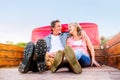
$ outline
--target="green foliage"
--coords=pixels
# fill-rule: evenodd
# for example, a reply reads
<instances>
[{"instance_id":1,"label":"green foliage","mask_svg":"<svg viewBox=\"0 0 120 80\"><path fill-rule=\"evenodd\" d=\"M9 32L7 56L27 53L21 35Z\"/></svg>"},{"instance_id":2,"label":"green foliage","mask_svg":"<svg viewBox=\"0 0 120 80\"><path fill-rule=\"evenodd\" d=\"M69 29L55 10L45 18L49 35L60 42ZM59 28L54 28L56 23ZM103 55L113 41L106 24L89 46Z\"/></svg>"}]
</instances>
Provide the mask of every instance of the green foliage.
<instances>
[{"instance_id":1,"label":"green foliage","mask_svg":"<svg viewBox=\"0 0 120 80\"><path fill-rule=\"evenodd\" d=\"M104 39L106 40L101 40L101 45L103 45L107 43L108 39Z\"/></svg>"},{"instance_id":2,"label":"green foliage","mask_svg":"<svg viewBox=\"0 0 120 80\"><path fill-rule=\"evenodd\" d=\"M25 42L21 42L15 43L11 41L6 41L6 44L13 45L21 47L25 48L23 47L25 47L27 43Z\"/></svg>"},{"instance_id":3,"label":"green foliage","mask_svg":"<svg viewBox=\"0 0 120 80\"><path fill-rule=\"evenodd\" d=\"M105 38L104 36L101 36L101 45L104 45L108 42L109 38Z\"/></svg>"},{"instance_id":4,"label":"green foliage","mask_svg":"<svg viewBox=\"0 0 120 80\"><path fill-rule=\"evenodd\" d=\"M23 42L19 42L14 45L21 47L25 47L27 43Z\"/></svg>"}]
</instances>

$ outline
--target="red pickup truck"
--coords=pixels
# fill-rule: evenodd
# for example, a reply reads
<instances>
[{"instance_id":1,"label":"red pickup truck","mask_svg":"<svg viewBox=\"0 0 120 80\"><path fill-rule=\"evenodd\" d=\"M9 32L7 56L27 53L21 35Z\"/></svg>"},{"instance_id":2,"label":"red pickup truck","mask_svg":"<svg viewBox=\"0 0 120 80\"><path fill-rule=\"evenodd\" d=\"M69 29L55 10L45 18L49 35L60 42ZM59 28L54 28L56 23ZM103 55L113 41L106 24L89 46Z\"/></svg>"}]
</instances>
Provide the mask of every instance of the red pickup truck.
<instances>
[{"instance_id":1,"label":"red pickup truck","mask_svg":"<svg viewBox=\"0 0 120 80\"><path fill-rule=\"evenodd\" d=\"M93 23L79 23L82 27L83 31L84 29L88 35L89 36L92 43L95 49L99 49L100 47L100 41L98 28L97 24ZM32 31L32 35L31 40L33 42L35 42L39 39L41 39L48 35L51 31L50 26L44 26L42 27L36 28ZM62 24L62 32L68 32L68 24Z\"/></svg>"}]
</instances>

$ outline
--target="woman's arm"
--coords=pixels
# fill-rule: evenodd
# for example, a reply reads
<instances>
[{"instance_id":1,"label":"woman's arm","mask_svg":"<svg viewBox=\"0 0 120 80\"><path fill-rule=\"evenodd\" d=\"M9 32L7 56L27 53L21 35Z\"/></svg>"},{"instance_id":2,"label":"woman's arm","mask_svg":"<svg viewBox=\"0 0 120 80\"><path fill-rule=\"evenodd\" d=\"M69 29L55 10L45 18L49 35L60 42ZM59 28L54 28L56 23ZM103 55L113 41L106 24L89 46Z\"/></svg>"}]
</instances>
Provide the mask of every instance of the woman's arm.
<instances>
[{"instance_id":1,"label":"woman's arm","mask_svg":"<svg viewBox=\"0 0 120 80\"><path fill-rule=\"evenodd\" d=\"M95 54L94 49L91 42L89 37L88 36L85 31L82 31L82 35L86 41L88 48L90 51L92 58L93 59L95 59Z\"/></svg>"},{"instance_id":2,"label":"woman's arm","mask_svg":"<svg viewBox=\"0 0 120 80\"><path fill-rule=\"evenodd\" d=\"M68 41L69 38L67 38L66 41L66 46L69 46Z\"/></svg>"},{"instance_id":3,"label":"woman's arm","mask_svg":"<svg viewBox=\"0 0 120 80\"><path fill-rule=\"evenodd\" d=\"M55 56L55 52L46 52L46 53L49 57L54 58Z\"/></svg>"},{"instance_id":4,"label":"woman's arm","mask_svg":"<svg viewBox=\"0 0 120 80\"><path fill-rule=\"evenodd\" d=\"M94 63L97 67L101 67L99 63L97 63L97 61L95 59L95 52L92 44L89 37L88 36L85 31L81 31L83 32L81 33L84 38L85 38L89 51L90 49L91 58L92 56L92 60L91 67Z\"/></svg>"}]
</instances>

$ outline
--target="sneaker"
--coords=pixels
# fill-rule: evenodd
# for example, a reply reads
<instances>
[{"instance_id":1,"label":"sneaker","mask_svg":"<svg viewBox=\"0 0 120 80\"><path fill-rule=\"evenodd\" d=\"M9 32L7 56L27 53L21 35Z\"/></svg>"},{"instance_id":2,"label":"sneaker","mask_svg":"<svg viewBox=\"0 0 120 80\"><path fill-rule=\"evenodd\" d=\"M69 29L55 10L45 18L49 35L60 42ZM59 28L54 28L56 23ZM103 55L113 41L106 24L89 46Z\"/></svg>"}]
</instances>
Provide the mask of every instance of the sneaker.
<instances>
[{"instance_id":1,"label":"sneaker","mask_svg":"<svg viewBox=\"0 0 120 80\"><path fill-rule=\"evenodd\" d=\"M26 46L24 50L23 60L22 61L19 65L18 70L20 73L27 73L29 70L31 62L33 58L34 52L34 47L35 49L34 43L30 42L26 45Z\"/></svg>"},{"instance_id":2,"label":"sneaker","mask_svg":"<svg viewBox=\"0 0 120 80\"><path fill-rule=\"evenodd\" d=\"M45 71L46 68L45 57L47 51L47 47L46 43L43 39L39 39L36 44L35 49L35 53L37 64L37 65L39 72L41 72Z\"/></svg>"},{"instance_id":3,"label":"sneaker","mask_svg":"<svg viewBox=\"0 0 120 80\"><path fill-rule=\"evenodd\" d=\"M59 69L63 61L64 56L63 51L59 50L56 54L54 60L54 61L51 67L51 70L54 74L58 69L58 67Z\"/></svg>"},{"instance_id":4,"label":"sneaker","mask_svg":"<svg viewBox=\"0 0 120 80\"><path fill-rule=\"evenodd\" d=\"M74 73L78 73L77 74L82 72L82 69L78 61L75 56L75 54L71 47L67 46L66 46L64 50L65 57L68 62L70 66L70 67Z\"/></svg>"}]
</instances>

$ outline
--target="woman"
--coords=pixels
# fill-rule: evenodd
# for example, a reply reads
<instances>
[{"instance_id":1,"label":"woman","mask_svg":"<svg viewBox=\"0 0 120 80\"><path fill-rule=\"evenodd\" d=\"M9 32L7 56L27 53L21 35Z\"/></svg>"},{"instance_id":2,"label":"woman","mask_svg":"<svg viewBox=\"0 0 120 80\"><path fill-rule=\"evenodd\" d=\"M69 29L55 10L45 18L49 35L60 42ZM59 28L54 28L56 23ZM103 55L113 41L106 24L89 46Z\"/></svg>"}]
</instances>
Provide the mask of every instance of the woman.
<instances>
[{"instance_id":1,"label":"woman","mask_svg":"<svg viewBox=\"0 0 120 80\"><path fill-rule=\"evenodd\" d=\"M86 31L82 30L81 26L77 23L73 23L75 22L71 23L68 25L69 32L71 35L67 40L67 46L69 46L74 50L76 57L78 61L82 67L86 67L90 66L91 63L91 67L94 63L97 67L101 67L99 63L95 60L95 54L94 49L91 42L89 38L85 32ZM88 51L89 48L90 54ZM91 60L90 58L91 55Z\"/></svg>"}]
</instances>

